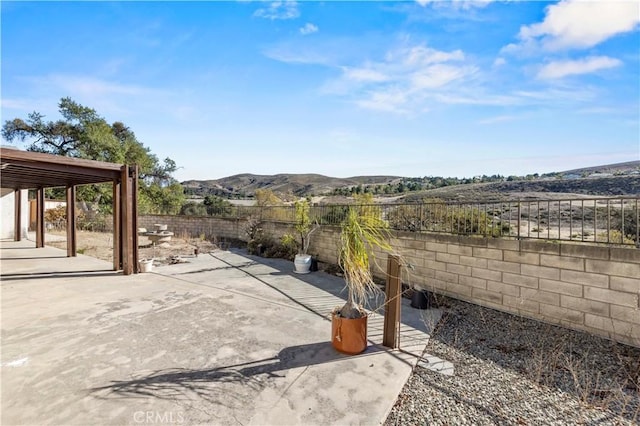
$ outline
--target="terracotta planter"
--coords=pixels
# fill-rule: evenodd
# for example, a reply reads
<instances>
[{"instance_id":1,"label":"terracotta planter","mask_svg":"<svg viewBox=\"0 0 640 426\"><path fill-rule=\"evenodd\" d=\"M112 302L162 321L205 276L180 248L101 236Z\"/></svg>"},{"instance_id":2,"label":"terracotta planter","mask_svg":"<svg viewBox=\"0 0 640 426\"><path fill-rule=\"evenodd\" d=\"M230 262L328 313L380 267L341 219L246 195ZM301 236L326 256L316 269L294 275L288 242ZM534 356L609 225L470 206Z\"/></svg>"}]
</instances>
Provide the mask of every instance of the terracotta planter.
<instances>
[{"instance_id":1,"label":"terracotta planter","mask_svg":"<svg viewBox=\"0 0 640 426\"><path fill-rule=\"evenodd\" d=\"M332 346L339 352L351 355L359 354L367 348L367 316L355 319L350 319L339 317L334 313L332 316Z\"/></svg>"}]
</instances>

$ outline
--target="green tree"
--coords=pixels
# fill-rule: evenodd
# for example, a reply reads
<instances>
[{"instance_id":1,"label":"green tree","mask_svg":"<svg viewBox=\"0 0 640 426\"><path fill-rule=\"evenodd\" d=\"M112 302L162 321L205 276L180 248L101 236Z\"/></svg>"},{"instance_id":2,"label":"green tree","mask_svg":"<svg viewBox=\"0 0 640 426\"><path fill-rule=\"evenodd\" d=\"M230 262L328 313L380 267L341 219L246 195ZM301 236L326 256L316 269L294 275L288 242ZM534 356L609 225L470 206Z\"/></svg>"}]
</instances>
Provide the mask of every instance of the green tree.
<instances>
[{"instance_id":1,"label":"green tree","mask_svg":"<svg viewBox=\"0 0 640 426\"><path fill-rule=\"evenodd\" d=\"M45 116L37 112L30 113L25 120L18 118L5 121L2 130L2 137L9 142L28 142L27 150L79 158L126 164L139 166L139 209L141 213L154 213L177 214L185 200L181 185L171 176L177 169L175 162L169 158L160 161L148 148L138 141L133 131L120 121L110 124L93 109L79 104L69 98L62 98L58 107L62 118L56 121L45 121ZM103 211L111 211L112 189L110 185L86 185L78 189L78 195L80 199L98 204Z\"/></svg>"},{"instance_id":2,"label":"green tree","mask_svg":"<svg viewBox=\"0 0 640 426\"><path fill-rule=\"evenodd\" d=\"M204 199L203 203L206 209L206 213L209 215L231 215L233 208L232 204L228 201L220 197L211 195L207 195Z\"/></svg>"},{"instance_id":3,"label":"green tree","mask_svg":"<svg viewBox=\"0 0 640 426\"><path fill-rule=\"evenodd\" d=\"M278 197L277 197L273 191L269 189L256 189L255 194L256 204L261 207L281 205L283 201Z\"/></svg>"},{"instance_id":4,"label":"green tree","mask_svg":"<svg viewBox=\"0 0 640 426\"><path fill-rule=\"evenodd\" d=\"M206 216L207 214L206 206L201 203L191 201L186 203L182 206L180 211L180 215L193 216Z\"/></svg>"}]
</instances>

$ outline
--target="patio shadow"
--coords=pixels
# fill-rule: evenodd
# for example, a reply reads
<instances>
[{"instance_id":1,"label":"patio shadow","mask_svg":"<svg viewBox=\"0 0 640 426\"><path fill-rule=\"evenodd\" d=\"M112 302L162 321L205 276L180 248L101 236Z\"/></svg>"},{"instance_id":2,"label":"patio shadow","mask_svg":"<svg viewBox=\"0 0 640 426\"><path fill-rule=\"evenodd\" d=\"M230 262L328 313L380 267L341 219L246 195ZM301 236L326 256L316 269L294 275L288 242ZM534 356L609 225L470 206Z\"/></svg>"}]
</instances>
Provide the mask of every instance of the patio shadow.
<instances>
[{"instance_id":1,"label":"patio shadow","mask_svg":"<svg viewBox=\"0 0 640 426\"><path fill-rule=\"evenodd\" d=\"M373 355L385 349L371 345L362 355L350 356L337 353L328 341L309 344L286 347L273 357L241 363L205 369L169 369L159 370L145 376L129 380L114 381L107 385L89 389L90 394L101 399L138 398L150 397L172 401L190 399L196 396L213 403L229 406L233 404L231 400L239 400L246 396L247 390L235 391L224 384L237 384L258 391L266 386L267 380L272 379L285 378L286 374L277 374L288 370L303 368L344 360Z\"/></svg>"}]
</instances>

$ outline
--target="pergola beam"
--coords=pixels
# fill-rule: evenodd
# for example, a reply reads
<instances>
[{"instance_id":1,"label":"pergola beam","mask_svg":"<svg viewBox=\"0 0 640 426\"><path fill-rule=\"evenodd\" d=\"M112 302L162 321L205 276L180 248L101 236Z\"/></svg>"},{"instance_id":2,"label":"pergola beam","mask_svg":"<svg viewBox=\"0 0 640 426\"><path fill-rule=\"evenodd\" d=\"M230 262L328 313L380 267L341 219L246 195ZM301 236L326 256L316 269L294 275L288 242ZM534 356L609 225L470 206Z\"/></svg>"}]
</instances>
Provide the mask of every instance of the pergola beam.
<instances>
[{"instance_id":1,"label":"pergola beam","mask_svg":"<svg viewBox=\"0 0 640 426\"><path fill-rule=\"evenodd\" d=\"M7 148L0 148L0 168L2 172L2 188L12 188L16 196L15 218L16 238L21 238L19 228L21 224L20 189L36 189L36 247L45 247L45 221L44 217L45 205L44 197L46 188L57 187L65 187L67 204L67 256L77 256L77 238L75 208L76 186L88 184L113 183L114 257L113 264L114 270L122 270L124 274L138 273L137 216L137 201L138 167L34 152L30 152Z\"/></svg>"}]
</instances>

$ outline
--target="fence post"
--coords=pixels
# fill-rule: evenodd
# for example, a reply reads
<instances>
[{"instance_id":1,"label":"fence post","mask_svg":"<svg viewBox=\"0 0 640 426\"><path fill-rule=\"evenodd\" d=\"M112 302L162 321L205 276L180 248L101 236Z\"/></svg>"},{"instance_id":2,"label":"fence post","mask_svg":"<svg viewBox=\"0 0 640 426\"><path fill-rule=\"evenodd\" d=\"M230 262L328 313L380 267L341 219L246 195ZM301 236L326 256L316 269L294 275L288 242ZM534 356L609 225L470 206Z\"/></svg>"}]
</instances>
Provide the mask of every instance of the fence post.
<instances>
[{"instance_id":1,"label":"fence post","mask_svg":"<svg viewBox=\"0 0 640 426\"><path fill-rule=\"evenodd\" d=\"M520 233L521 223L521 202L519 199L517 207L517 239L520 239L521 235Z\"/></svg>"},{"instance_id":2,"label":"fence post","mask_svg":"<svg viewBox=\"0 0 640 426\"><path fill-rule=\"evenodd\" d=\"M383 346L394 348L398 348L398 335L401 306L400 260L398 255L389 255L387 267L387 276L385 292L386 296L385 305L383 336Z\"/></svg>"}]
</instances>

